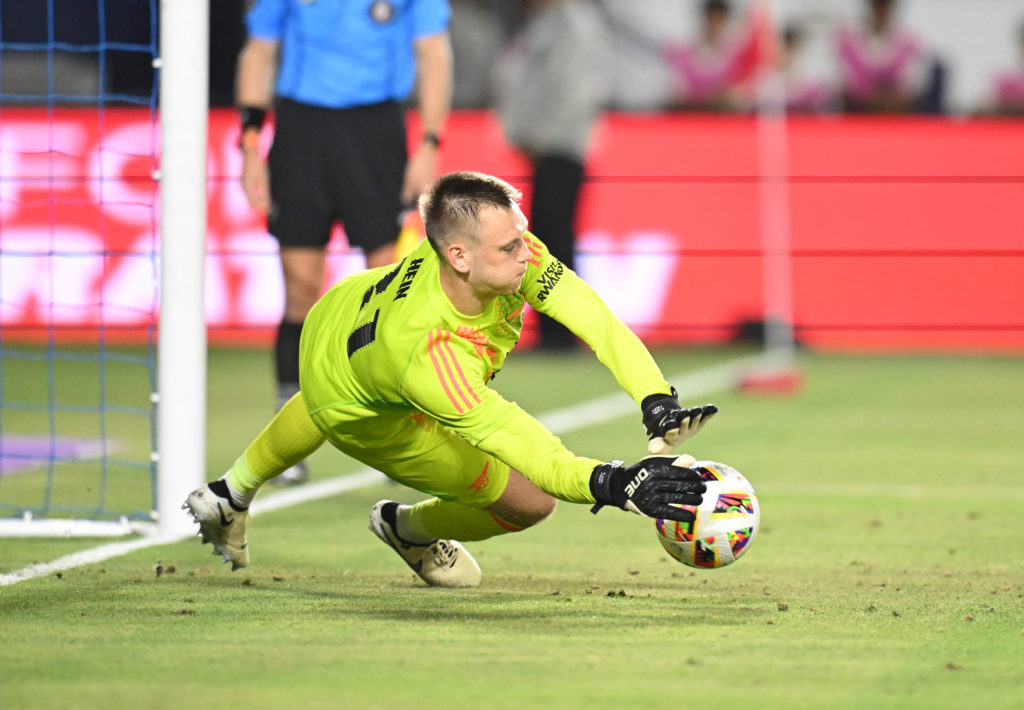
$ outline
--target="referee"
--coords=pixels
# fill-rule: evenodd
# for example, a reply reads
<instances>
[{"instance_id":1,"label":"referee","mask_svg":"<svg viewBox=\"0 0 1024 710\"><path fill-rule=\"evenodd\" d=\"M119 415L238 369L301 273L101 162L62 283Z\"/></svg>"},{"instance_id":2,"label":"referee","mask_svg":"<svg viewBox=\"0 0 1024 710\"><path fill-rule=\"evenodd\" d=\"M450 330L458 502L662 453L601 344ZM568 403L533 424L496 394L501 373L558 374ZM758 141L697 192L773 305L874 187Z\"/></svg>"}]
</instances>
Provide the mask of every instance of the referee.
<instances>
[{"instance_id":1,"label":"referee","mask_svg":"<svg viewBox=\"0 0 1024 710\"><path fill-rule=\"evenodd\" d=\"M236 100L241 116L242 185L250 205L267 217L268 230L278 241L285 291L284 313L276 337L275 358L279 408L299 390L298 352L302 324L322 288L327 246L334 221L342 222L349 244L363 249L370 269L393 262L403 206L412 204L434 178L442 131L450 108L452 77L451 48L447 30L451 12L447 0L255 0L246 14L248 37L239 57ZM403 104L414 88L424 132L412 156L408 156ZM259 152L259 134L272 103L276 110L274 141L266 163ZM304 461L278 477L284 483L302 483L309 475Z\"/></svg>"}]
</instances>

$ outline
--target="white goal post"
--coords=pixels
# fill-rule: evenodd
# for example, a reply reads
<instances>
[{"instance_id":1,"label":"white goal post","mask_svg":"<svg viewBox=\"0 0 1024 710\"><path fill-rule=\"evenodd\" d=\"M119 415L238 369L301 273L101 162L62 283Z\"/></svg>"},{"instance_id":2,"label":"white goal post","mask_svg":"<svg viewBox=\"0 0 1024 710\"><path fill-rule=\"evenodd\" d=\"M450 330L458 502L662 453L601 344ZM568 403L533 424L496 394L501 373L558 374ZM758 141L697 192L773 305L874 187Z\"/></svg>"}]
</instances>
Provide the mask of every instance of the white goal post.
<instances>
[{"instance_id":1,"label":"white goal post","mask_svg":"<svg viewBox=\"0 0 1024 710\"><path fill-rule=\"evenodd\" d=\"M161 536L185 535L193 529L192 520L179 509L189 492L205 481L206 393L207 351L203 293L206 226L209 33L209 0L160 0L160 122L162 138L160 180L161 208L161 288L158 350L157 463L157 524Z\"/></svg>"}]
</instances>

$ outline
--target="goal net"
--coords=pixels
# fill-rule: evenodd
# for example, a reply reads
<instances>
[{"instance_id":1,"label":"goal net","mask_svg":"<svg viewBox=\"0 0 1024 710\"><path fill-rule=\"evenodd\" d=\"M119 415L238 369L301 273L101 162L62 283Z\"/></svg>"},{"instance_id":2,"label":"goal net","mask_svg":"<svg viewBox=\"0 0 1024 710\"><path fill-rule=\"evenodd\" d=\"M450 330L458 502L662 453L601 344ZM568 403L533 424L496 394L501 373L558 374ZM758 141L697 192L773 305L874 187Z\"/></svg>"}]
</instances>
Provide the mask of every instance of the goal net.
<instances>
[{"instance_id":1,"label":"goal net","mask_svg":"<svg viewBox=\"0 0 1024 710\"><path fill-rule=\"evenodd\" d=\"M160 61L156 0L95 0L88 2L45 1L6 3L0 10L0 535L69 535L102 536L155 531L162 506L159 495L157 334L161 303L160 129L157 74Z\"/></svg>"}]
</instances>

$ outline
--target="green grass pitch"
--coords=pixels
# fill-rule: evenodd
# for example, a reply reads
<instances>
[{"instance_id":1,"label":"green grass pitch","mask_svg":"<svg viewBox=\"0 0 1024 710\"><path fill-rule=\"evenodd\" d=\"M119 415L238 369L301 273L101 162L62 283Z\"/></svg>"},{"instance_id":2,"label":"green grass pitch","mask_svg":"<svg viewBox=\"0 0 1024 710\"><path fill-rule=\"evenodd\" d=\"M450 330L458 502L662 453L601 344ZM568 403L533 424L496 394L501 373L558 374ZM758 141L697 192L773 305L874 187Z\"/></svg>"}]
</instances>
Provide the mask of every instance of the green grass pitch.
<instances>
[{"instance_id":1,"label":"green grass pitch","mask_svg":"<svg viewBox=\"0 0 1024 710\"><path fill-rule=\"evenodd\" d=\"M738 467L757 487L762 507L761 533L739 563L721 570L695 571L671 561L657 543L651 521L608 509L593 517L584 506L561 504L554 517L533 530L469 545L484 570L483 584L473 591L428 589L366 529L368 509L379 497L418 500L415 491L385 484L257 517L251 527L252 567L233 573L195 539L0 588L0 706L7 710L83 708L442 708L742 708L914 709L918 708L1024 708L1024 444L1024 368L1015 357L866 356L804 354L799 358L805 386L798 395L768 397L726 392L708 397L722 412L685 450ZM271 408L269 357L265 352L213 350L210 357L208 437L209 478L221 474L263 424ZM494 385L510 398L537 414L615 391L615 382L591 356L514 355ZM640 458L645 449L638 413L564 435L570 449L600 458ZM0 540L0 573L99 544L89 540ZM736 351L656 351L666 375L687 372L734 357ZM312 459L316 479L342 475L360 467L334 451L322 450Z\"/></svg>"}]
</instances>

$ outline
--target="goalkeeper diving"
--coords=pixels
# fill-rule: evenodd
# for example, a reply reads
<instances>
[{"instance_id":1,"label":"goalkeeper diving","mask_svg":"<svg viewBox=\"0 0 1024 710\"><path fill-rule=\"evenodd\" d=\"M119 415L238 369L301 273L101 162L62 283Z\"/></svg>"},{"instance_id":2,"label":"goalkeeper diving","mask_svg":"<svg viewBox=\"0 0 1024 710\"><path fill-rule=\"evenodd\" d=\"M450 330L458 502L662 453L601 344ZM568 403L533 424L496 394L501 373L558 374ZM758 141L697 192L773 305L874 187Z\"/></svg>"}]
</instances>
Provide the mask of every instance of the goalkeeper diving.
<instances>
[{"instance_id":1,"label":"goalkeeper diving","mask_svg":"<svg viewBox=\"0 0 1024 710\"><path fill-rule=\"evenodd\" d=\"M328 442L347 455L430 497L411 506L383 499L370 510L370 529L431 586L476 587L481 577L479 566L461 543L521 531L551 516L558 501L616 507L646 516L686 521L693 515L679 505L699 505L705 487L689 456L669 455L676 446L699 431L718 409L713 405L684 408L643 344L582 279L556 259L531 232L519 204L521 194L502 180L478 173L457 171L439 178L419 201L427 238L399 264L360 272L340 281L317 302L305 321L300 344L300 390L253 441L224 476L190 493L184 505L200 525L200 536L237 569L250 563L247 542L248 508L260 487ZM576 456L537 420L488 386L521 336L525 304L560 321L589 346L639 406L651 456L631 465Z\"/></svg>"}]
</instances>

